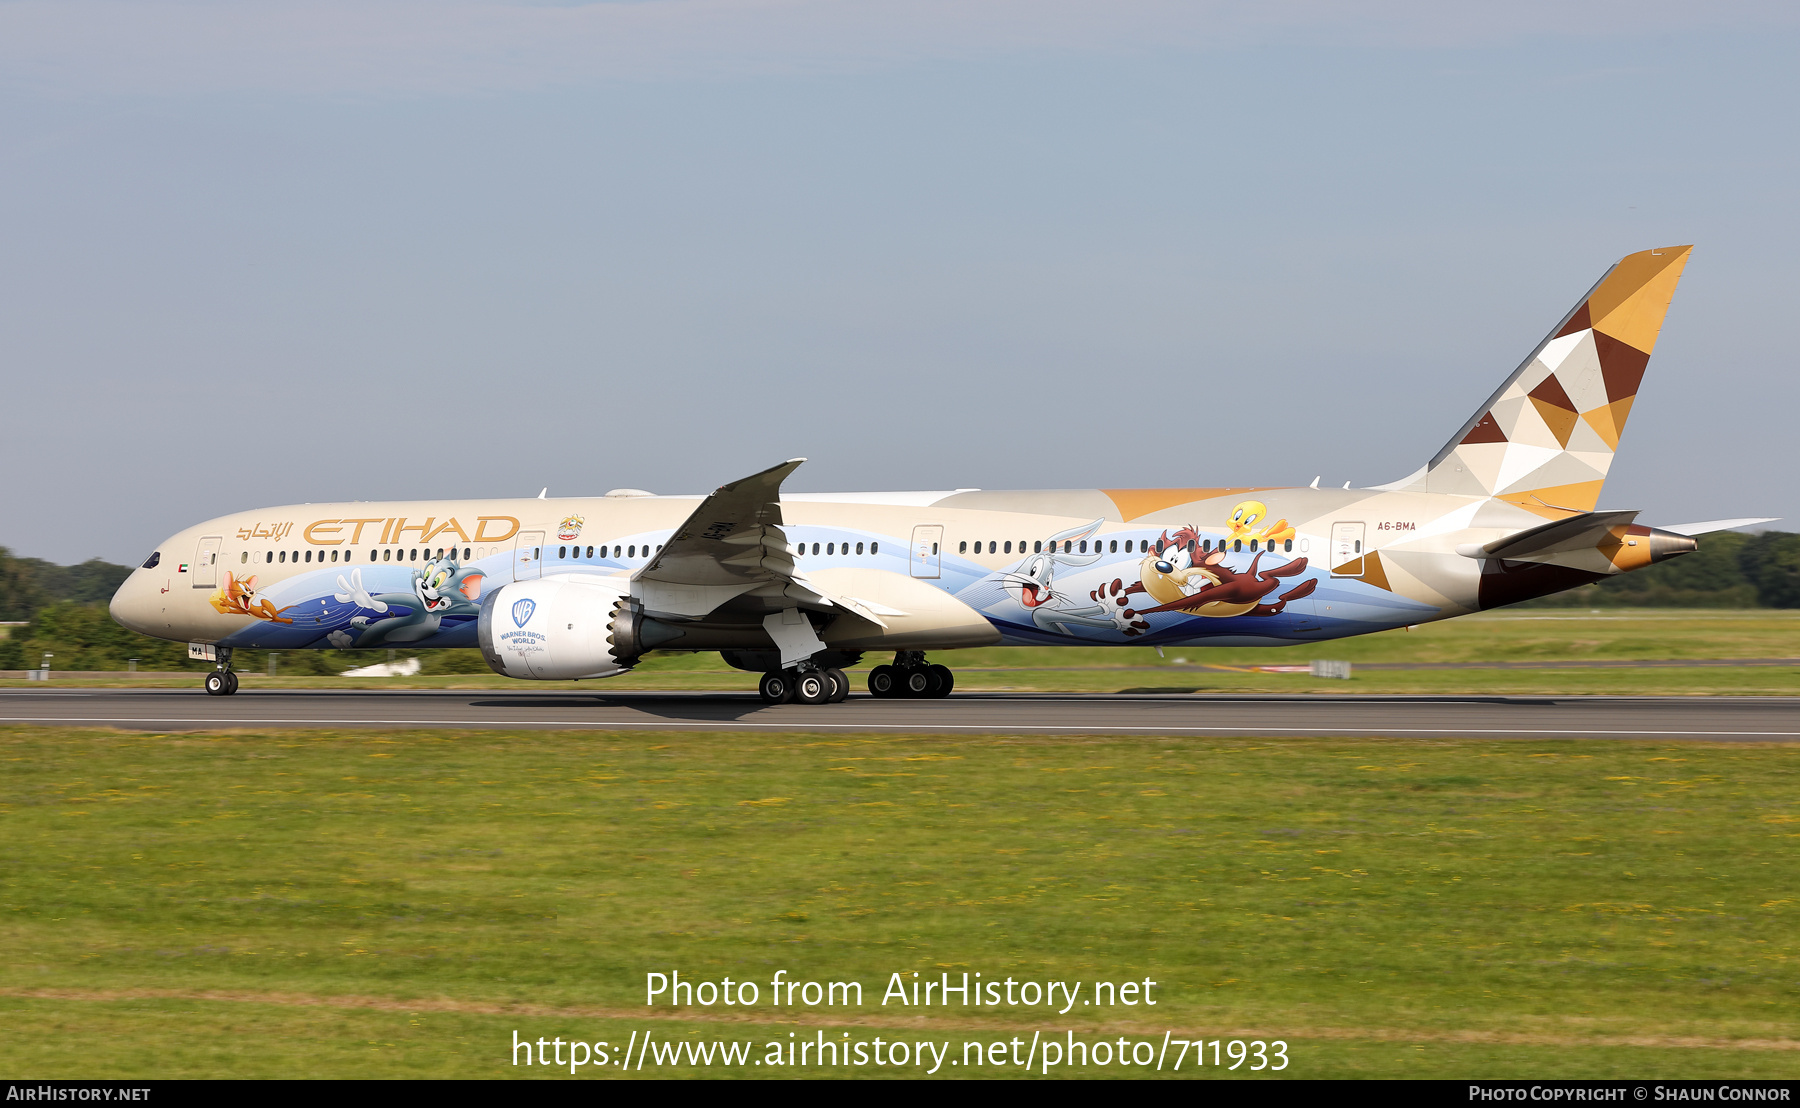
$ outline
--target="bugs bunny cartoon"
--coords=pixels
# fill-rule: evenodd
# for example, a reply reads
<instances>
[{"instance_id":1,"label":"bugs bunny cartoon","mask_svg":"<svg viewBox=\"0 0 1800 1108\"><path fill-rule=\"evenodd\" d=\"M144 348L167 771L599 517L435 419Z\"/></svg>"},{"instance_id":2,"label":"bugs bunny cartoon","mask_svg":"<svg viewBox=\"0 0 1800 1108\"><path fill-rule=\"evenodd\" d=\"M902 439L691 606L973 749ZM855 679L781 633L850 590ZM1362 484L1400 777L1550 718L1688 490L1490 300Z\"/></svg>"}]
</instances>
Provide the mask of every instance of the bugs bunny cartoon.
<instances>
[{"instance_id":1,"label":"bugs bunny cartoon","mask_svg":"<svg viewBox=\"0 0 1800 1108\"><path fill-rule=\"evenodd\" d=\"M1100 528L1105 520L1097 519L1091 523L1067 529L1051 536L1044 551L1028 555L1012 568L1001 573L999 584L1028 611L1035 626L1045 631L1072 636L1074 627L1108 630L1128 630L1118 614L1084 597L1074 596L1058 591L1055 581L1059 570L1083 568L1099 561L1102 555L1097 547L1093 553L1073 553L1073 548L1091 538Z\"/></svg>"}]
</instances>

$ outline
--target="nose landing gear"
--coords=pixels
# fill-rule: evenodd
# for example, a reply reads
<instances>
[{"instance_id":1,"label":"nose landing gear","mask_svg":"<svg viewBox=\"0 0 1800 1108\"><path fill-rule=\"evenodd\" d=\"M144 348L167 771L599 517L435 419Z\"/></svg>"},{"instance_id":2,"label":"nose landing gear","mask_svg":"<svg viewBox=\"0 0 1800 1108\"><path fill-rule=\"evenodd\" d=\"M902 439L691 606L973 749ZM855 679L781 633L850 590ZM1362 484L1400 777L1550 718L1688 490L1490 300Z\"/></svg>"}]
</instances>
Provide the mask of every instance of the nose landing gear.
<instances>
[{"instance_id":1,"label":"nose landing gear","mask_svg":"<svg viewBox=\"0 0 1800 1108\"><path fill-rule=\"evenodd\" d=\"M913 651L897 651L894 664L877 666L869 673L868 686L871 695L880 698L946 698L954 688L954 674L946 666L926 662L923 652Z\"/></svg>"},{"instance_id":2,"label":"nose landing gear","mask_svg":"<svg viewBox=\"0 0 1800 1108\"><path fill-rule=\"evenodd\" d=\"M232 647L216 647L217 668L205 678L204 687L207 694L217 696L234 694L238 691L239 683L237 676L231 667Z\"/></svg>"}]
</instances>

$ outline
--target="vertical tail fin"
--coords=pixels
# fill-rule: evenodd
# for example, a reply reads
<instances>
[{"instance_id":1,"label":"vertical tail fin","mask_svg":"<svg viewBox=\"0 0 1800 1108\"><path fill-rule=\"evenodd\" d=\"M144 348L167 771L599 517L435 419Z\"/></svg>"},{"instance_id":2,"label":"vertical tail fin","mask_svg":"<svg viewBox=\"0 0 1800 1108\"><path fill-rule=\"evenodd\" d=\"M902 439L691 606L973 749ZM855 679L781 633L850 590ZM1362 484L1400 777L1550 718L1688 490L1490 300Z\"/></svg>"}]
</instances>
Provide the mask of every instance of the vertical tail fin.
<instances>
[{"instance_id":1,"label":"vertical tail fin","mask_svg":"<svg viewBox=\"0 0 1800 1108\"><path fill-rule=\"evenodd\" d=\"M1385 489L1496 497L1552 519L1593 510L1691 247L1683 246L1634 253L1619 261L1422 471Z\"/></svg>"}]
</instances>

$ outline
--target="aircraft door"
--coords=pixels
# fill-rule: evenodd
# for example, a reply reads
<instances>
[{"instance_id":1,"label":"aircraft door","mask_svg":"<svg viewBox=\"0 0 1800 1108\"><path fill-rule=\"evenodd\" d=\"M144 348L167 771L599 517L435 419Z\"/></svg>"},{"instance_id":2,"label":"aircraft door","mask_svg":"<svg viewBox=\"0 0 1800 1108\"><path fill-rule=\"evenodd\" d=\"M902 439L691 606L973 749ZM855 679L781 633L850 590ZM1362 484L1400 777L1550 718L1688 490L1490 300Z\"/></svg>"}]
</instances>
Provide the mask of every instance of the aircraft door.
<instances>
[{"instance_id":1,"label":"aircraft door","mask_svg":"<svg viewBox=\"0 0 1800 1108\"><path fill-rule=\"evenodd\" d=\"M538 579L541 575L541 567L543 556L544 531L522 531L517 534L513 567L514 580Z\"/></svg>"},{"instance_id":2,"label":"aircraft door","mask_svg":"<svg viewBox=\"0 0 1800 1108\"><path fill-rule=\"evenodd\" d=\"M936 579L941 576L941 547L944 528L940 525L920 525L913 528L909 572L913 578Z\"/></svg>"},{"instance_id":3,"label":"aircraft door","mask_svg":"<svg viewBox=\"0 0 1800 1108\"><path fill-rule=\"evenodd\" d=\"M194 588L212 588L216 586L216 569L223 538L218 536L200 538L195 558L193 584Z\"/></svg>"},{"instance_id":4,"label":"aircraft door","mask_svg":"<svg viewBox=\"0 0 1800 1108\"><path fill-rule=\"evenodd\" d=\"M1332 577L1362 577L1365 571L1365 524L1361 522L1334 522L1332 531L1330 557Z\"/></svg>"}]
</instances>

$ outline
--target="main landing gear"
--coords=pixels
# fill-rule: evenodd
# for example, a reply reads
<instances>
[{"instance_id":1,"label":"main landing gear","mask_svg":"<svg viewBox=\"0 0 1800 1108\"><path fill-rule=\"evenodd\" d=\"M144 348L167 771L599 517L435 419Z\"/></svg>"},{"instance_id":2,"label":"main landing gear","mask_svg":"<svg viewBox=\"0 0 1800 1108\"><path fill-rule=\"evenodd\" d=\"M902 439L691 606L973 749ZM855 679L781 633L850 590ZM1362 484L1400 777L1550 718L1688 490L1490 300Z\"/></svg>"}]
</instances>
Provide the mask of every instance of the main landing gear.
<instances>
[{"instance_id":1,"label":"main landing gear","mask_svg":"<svg viewBox=\"0 0 1800 1108\"><path fill-rule=\"evenodd\" d=\"M868 691L876 698L940 698L948 696L954 687L954 675L946 666L926 662L923 652L903 651L896 654L894 663L877 666L868 675ZM759 683L759 694L764 703L772 705L793 702L807 704L837 703L846 699L849 693L849 682L842 669L791 668L764 673Z\"/></svg>"},{"instance_id":2,"label":"main landing gear","mask_svg":"<svg viewBox=\"0 0 1800 1108\"><path fill-rule=\"evenodd\" d=\"M759 694L764 703L773 705L792 701L805 704L837 703L846 699L849 693L849 680L841 669L787 669L765 673L759 683Z\"/></svg>"},{"instance_id":3,"label":"main landing gear","mask_svg":"<svg viewBox=\"0 0 1800 1108\"><path fill-rule=\"evenodd\" d=\"M216 647L215 651L217 659L217 668L206 676L204 687L208 695L218 696L235 694L238 690L239 679L231 667L232 647Z\"/></svg>"},{"instance_id":4,"label":"main landing gear","mask_svg":"<svg viewBox=\"0 0 1800 1108\"><path fill-rule=\"evenodd\" d=\"M876 666L868 676L868 688L871 695L880 698L941 698L949 696L954 687L953 671L942 665L928 663L922 651L901 651L896 653L894 664Z\"/></svg>"}]
</instances>

